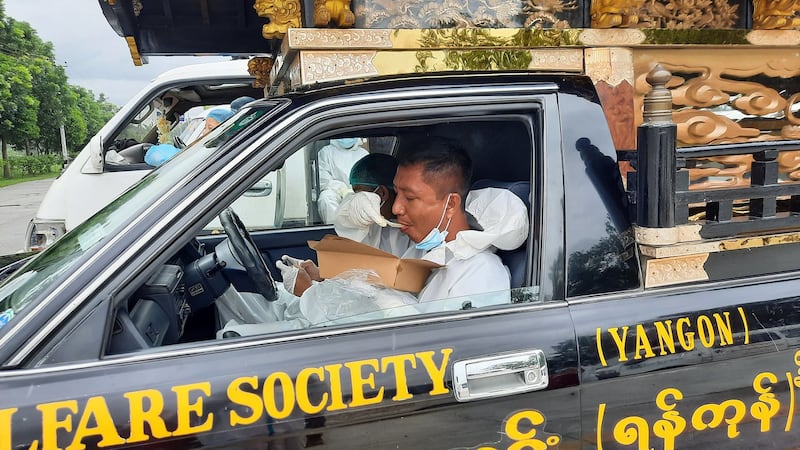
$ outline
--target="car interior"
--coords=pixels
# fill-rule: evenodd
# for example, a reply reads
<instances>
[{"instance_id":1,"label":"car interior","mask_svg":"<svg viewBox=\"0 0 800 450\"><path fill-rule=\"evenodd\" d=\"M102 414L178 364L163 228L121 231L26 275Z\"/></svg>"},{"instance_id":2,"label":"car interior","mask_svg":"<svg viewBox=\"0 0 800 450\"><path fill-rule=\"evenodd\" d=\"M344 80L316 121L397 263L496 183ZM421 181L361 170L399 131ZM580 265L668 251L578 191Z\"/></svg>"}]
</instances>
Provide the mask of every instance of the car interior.
<instances>
[{"instance_id":1,"label":"car interior","mask_svg":"<svg viewBox=\"0 0 800 450\"><path fill-rule=\"evenodd\" d=\"M113 329L105 352L110 356L175 344L234 337L241 334L219 334L234 308L238 322L255 326L255 334L295 330L297 325L258 327L266 318L257 311L269 310L270 304L277 298L280 272L273 263L284 254L316 262L316 255L305 242L334 233L332 225L321 223L314 200L318 195L318 174L308 172L303 179L293 179L294 184L277 184L277 190L306 189L304 210L307 217L279 223L272 229L255 231L229 205L218 215L222 233L198 235L164 263L130 297L116 302ZM479 121L463 120L430 125L384 127L359 131L356 136L371 151L396 155L412 146L421 145L433 136L443 137L459 143L473 159L473 189L492 187L508 190L521 199L525 206L533 230L535 221L531 214L531 204L537 201L531 187L535 149L530 123L516 120ZM517 249L501 251L497 254L509 269L512 291L493 304L508 304L531 300L532 278L530 262L536 242L529 236ZM277 172L286 171L292 157L302 154L303 165L314 167L317 153L331 139L345 136L329 136L309 143L287 158ZM435 307L428 312L442 313L473 307L470 301L458 300ZM375 314L366 314L362 320L375 320ZM514 291L526 289L527 294L515 295ZM273 190L274 198L287 195ZM317 326L338 326L335 321ZM348 323L361 320L350 316ZM416 310L412 314L426 313Z\"/></svg>"},{"instance_id":2,"label":"car interior","mask_svg":"<svg viewBox=\"0 0 800 450\"><path fill-rule=\"evenodd\" d=\"M188 132L199 124L202 128L204 118L203 111L219 106L228 106L234 100L243 96L258 98L263 97L263 90L252 87L251 83L226 83L224 84L193 84L175 87L148 102L140 108L114 136L110 136L105 145L105 171L149 170L153 168L145 163L145 155L150 146L164 142L163 135L167 135L167 142L180 149L192 143L186 141L188 136L197 136Z\"/></svg>"}]
</instances>

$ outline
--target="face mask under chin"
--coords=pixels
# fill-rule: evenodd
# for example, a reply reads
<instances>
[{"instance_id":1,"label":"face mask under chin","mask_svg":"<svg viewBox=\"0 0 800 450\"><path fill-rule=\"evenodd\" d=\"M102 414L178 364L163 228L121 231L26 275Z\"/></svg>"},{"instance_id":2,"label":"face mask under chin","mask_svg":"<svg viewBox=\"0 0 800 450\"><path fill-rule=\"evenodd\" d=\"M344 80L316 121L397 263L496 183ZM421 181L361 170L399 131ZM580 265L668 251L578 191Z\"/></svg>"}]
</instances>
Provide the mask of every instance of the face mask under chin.
<instances>
[{"instance_id":1,"label":"face mask under chin","mask_svg":"<svg viewBox=\"0 0 800 450\"><path fill-rule=\"evenodd\" d=\"M420 242L415 245L415 248L426 251L431 250L443 244L448 234L447 228L448 230L451 220L452 219L448 219L444 231L440 231L439 229L444 219L449 201L452 194L448 194L443 211L437 226L432 229Z\"/></svg>"}]
</instances>

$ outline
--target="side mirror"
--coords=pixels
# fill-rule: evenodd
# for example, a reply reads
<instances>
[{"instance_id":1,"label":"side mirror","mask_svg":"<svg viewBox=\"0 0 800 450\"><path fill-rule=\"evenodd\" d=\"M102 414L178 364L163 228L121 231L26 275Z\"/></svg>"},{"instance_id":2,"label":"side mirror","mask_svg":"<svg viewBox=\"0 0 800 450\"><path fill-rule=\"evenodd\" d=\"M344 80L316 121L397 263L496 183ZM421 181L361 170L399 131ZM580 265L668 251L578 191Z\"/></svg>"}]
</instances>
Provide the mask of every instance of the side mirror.
<instances>
[{"instance_id":1,"label":"side mirror","mask_svg":"<svg viewBox=\"0 0 800 450\"><path fill-rule=\"evenodd\" d=\"M89 142L86 149L91 153L81 169L81 173L103 173L104 166L103 161L104 156L102 139L102 135L95 135Z\"/></svg>"}]
</instances>

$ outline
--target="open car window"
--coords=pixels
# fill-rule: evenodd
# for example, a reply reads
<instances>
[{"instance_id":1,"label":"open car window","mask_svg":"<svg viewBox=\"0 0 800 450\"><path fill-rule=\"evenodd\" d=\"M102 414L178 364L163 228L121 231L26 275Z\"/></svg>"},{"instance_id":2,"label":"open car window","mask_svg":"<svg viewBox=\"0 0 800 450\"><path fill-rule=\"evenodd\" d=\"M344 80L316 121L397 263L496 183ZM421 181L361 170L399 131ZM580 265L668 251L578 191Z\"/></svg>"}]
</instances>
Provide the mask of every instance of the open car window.
<instances>
[{"instance_id":1,"label":"open car window","mask_svg":"<svg viewBox=\"0 0 800 450\"><path fill-rule=\"evenodd\" d=\"M326 133L281 152L281 161L230 203L213 205L220 211L233 210L238 231L231 236L231 219L216 219L157 270L128 297L115 299L115 318L106 349L107 355L119 355L168 346L251 336L261 336L401 321L421 317L442 317L499 309L539 302L537 287L528 285L529 260L535 240L525 239L519 246L496 255L505 268L499 276L512 280L511 289L478 291L466 296L459 294L421 302L417 295L436 266L429 265L414 288L392 285L385 277L375 283L338 274L327 275L300 296L291 293L284 282L286 274L277 262L285 255L318 263L319 248L312 245L334 235L333 217L323 218L322 205L328 187L335 207L354 193L348 174L358 160L374 153L392 154L425 142L432 132L463 143L474 162L473 190L496 189L490 196L513 197L524 215L529 217L532 198L532 148L536 148L529 122L522 116L493 120L462 120L420 125L373 126L347 133ZM215 147L246 123L232 123L218 129L197 145L204 148ZM498 144L503 144L508 160L497 161L492 152ZM237 234L247 235L239 245L233 237ZM324 161L328 150L335 156ZM414 247L407 237L405 246ZM398 228L393 231L403 238Z\"/></svg>"}]
</instances>

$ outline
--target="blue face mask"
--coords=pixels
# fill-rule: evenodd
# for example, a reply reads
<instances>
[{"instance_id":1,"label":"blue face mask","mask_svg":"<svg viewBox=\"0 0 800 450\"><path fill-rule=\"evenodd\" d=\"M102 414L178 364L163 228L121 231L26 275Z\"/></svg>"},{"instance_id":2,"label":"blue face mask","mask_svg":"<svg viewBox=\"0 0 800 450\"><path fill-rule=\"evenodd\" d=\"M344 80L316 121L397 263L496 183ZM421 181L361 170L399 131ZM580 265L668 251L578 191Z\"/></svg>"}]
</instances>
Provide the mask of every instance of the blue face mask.
<instances>
[{"instance_id":1,"label":"blue face mask","mask_svg":"<svg viewBox=\"0 0 800 450\"><path fill-rule=\"evenodd\" d=\"M333 139L332 141L338 146L342 148L348 149L353 147L356 143L356 138L342 138L340 139Z\"/></svg>"},{"instance_id":2,"label":"blue face mask","mask_svg":"<svg viewBox=\"0 0 800 450\"><path fill-rule=\"evenodd\" d=\"M449 193L439 222L436 227L433 228L424 239L415 245L415 248L426 251L428 251L440 246L445 240L448 234L447 228L449 227L450 221L449 218L444 231L440 231L439 227L442 223L445 215L448 202L451 195Z\"/></svg>"}]
</instances>

